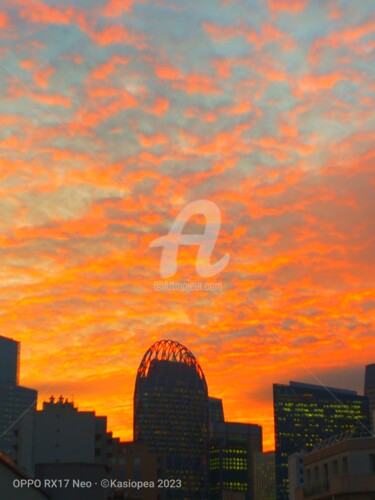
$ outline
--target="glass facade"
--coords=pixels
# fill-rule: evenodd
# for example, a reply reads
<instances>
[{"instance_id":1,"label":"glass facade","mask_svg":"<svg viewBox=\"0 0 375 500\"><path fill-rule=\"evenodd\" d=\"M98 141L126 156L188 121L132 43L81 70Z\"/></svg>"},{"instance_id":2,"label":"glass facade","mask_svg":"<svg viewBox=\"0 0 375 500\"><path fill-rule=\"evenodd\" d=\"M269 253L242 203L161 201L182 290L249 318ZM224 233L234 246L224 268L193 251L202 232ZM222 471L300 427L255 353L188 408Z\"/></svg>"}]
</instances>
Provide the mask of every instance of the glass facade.
<instances>
[{"instance_id":1,"label":"glass facade","mask_svg":"<svg viewBox=\"0 0 375 500\"><path fill-rule=\"evenodd\" d=\"M253 453L262 451L262 428L255 424L249 424L233 422L216 422L210 421L210 499L220 500L228 494L242 493L242 497L248 500L254 500L255 496L255 492L253 472Z\"/></svg>"},{"instance_id":2,"label":"glass facade","mask_svg":"<svg viewBox=\"0 0 375 500\"><path fill-rule=\"evenodd\" d=\"M309 384L292 382L288 385L274 384L273 389L275 427L276 495L277 500L289 500L288 485L288 457L294 453L303 450L310 450L317 443L332 436L353 428L363 428L368 430L370 425L368 399L352 391L330 388Z\"/></svg>"},{"instance_id":3,"label":"glass facade","mask_svg":"<svg viewBox=\"0 0 375 500\"><path fill-rule=\"evenodd\" d=\"M145 354L139 367L136 380L134 399L134 441L148 445L151 452L155 452L164 457L164 465L160 473L161 479L181 479L181 488L169 489L160 492L161 498L188 499L208 499L208 395L207 386L203 372L193 354L185 347L173 340L163 340L153 345Z\"/></svg>"},{"instance_id":4,"label":"glass facade","mask_svg":"<svg viewBox=\"0 0 375 500\"><path fill-rule=\"evenodd\" d=\"M0 451L22 468L26 470L31 470L31 452L33 415L36 407L37 395L36 391L18 385L19 359L19 343L10 339L4 337L0 337Z\"/></svg>"}]
</instances>

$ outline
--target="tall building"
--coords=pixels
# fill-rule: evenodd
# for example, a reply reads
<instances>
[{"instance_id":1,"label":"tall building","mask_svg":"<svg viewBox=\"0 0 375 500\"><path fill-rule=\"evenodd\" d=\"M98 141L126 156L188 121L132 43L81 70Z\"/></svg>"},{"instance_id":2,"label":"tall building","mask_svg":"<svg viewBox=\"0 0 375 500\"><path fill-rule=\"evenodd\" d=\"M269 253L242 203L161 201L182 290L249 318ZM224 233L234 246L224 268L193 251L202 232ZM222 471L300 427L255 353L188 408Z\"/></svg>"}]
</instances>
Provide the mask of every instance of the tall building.
<instances>
[{"instance_id":1,"label":"tall building","mask_svg":"<svg viewBox=\"0 0 375 500\"><path fill-rule=\"evenodd\" d=\"M274 451L262 452L258 451L253 453L253 464L254 472L253 476L254 486L254 500L275 500L276 496L275 475L275 455Z\"/></svg>"},{"instance_id":2,"label":"tall building","mask_svg":"<svg viewBox=\"0 0 375 500\"><path fill-rule=\"evenodd\" d=\"M174 340L163 340L153 344L143 357L137 373L134 397L134 442L148 444L150 451L165 456L165 463L160 472L160 478L168 480L181 480L181 488L160 490L161 498L171 498L208 499L208 394L206 381L202 370L193 354L184 346Z\"/></svg>"},{"instance_id":3,"label":"tall building","mask_svg":"<svg viewBox=\"0 0 375 500\"><path fill-rule=\"evenodd\" d=\"M288 500L288 457L298 451L311 449L317 443L331 436L338 434L354 427L362 427L368 430L370 426L369 409L369 403L366 397L357 395L355 391L331 388L327 388L320 386L295 382L292 382L288 385L274 384L273 389L276 450L275 454L276 472L276 500Z\"/></svg>"},{"instance_id":4,"label":"tall building","mask_svg":"<svg viewBox=\"0 0 375 500\"><path fill-rule=\"evenodd\" d=\"M372 429L375 434L375 364L371 364L366 366L365 371L365 381L364 394L368 397L370 406L370 411L372 423Z\"/></svg>"},{"instance_id":5,"label":"tall building","mask_svg":"<svg viewBox=\"0 0 375 500\"><path fill-rule=\"evenodd\" d=\"M20 347L19 343L6 337L0 336L0 452L2 452L24 471L31 472L32 466L32 431L34 412L36 407L37 397L37 393L35 390L26 388L19 385L19 353Z\"/></svg>"},{"instance_id":6,"label":"tall building","mask_svg":"<svg viewBox=\"0 0 375 500\"><path fill-rule=\"evenodd\" d=\"M255 452L262 452L262 427L258 425L242 423L213 421L215 422L210 422L210 498L213 500L221 500L232 498L247 500L255 500L254 475L253 457Z\"/></svg>"}]
</instances>

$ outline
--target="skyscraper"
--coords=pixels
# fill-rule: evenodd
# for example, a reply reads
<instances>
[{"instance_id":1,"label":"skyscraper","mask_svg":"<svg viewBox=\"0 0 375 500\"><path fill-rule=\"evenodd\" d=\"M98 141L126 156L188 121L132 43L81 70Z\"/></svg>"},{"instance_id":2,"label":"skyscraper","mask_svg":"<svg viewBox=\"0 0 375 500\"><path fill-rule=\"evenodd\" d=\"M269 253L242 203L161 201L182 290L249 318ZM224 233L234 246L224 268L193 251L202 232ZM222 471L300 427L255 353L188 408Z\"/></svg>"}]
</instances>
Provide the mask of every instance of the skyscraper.
<instances>
[{"instance_id":1,"label":"skyscraper","mask_svg":"<svg viewBox=\"0 0 375 500\"><path fill-rule=\"evenodd\" d=\"M215 421L210 423L210 498L213 500L222 500L226 498L233 498L247 500L255 500L254 477L254 468L253 464L254 452L262 452L262 427L258 425L244 423Z\"/></svg>"},{"instance_id":2,"label":"skyscraper","mask_svg":"<svg viewBox=\"0 0 375 500\"><path fill-rule=\"evenodd\" d=\"M375 433L375 364L371 364L366 366L365 371L365 381L364 394L368 397L369 401L370 409L370 413L372 424L372 429Z\"/></svg>"},{"instance_id":3,"label":"skyscraper","mask_svg":"<svg viewBox=\"0 0 375 500\"><path fill-rule=\"evenodd\" d=\"M162 340L151 346L144 356L139 367L136 380L134 398L134 442L147 444L151 452L155 452L165 457L160 479L181 480L181 487L158 490L161 498L171 498L208 499L208 394L206 381L202 369L193 354L184 346L174 340Z\"/></svg>"},{"instance_id":4,"label":"skyscraper","mask_svg":"<svg viewBox=\"0 0 375 500\"><path fill-rule=\"evenodd\" d=\"M210 425L214 423L215 422L224 422L224 413L223 404L222 400L217 398L211 397L209 397L209 419Z\"/></svg>"},{"instance_id":5,"label":"skyscraper","mask_svg":"<svg viewBox=\"0 0 375 500\"><path fill-rule=\"evenodd\" d=\"M19 377L19 343L6 337L0 336L0 451L17 464L21 468L29 472L32 470L32 431L34 411L36 406L37 394L35 390L29 389L18 385Z\"/></svg>"},{"instance_id":6,"label":"skyscraper","mask_svg":"<svg viewBox=\"0 0 375 500\"><path fill-rule=\"evenodd\" d=\"M277 500L288 500L288 456L303 449L310 450L318 442L349 429L357 427L363 429L368 432L370 426L368 398L360 396L354 391L324 387L315 385L295 382L291 381L289 385L274 384L273 389L276 450L275 454L276 470L276 482Z\"/></svg>"}]
</instances>

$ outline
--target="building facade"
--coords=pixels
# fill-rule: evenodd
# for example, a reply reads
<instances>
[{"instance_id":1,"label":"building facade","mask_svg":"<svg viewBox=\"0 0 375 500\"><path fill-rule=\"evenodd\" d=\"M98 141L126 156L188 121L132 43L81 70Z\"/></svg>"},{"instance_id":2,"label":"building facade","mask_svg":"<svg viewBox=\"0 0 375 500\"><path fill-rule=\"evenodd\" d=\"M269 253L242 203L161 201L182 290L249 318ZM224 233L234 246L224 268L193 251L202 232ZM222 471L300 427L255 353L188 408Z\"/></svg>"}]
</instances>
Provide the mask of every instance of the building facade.
<instances>
[{"instance_id":1,"label":"building facade","mask_svg":"<svg viewBox=\"0 0 375 500\"><path fill-rule=\"evenodd\" d=\"M253 475L254 487L254 500L275 500L276 496L275 473L275 455L274 451L262 452L258 451L253 453L253 467L254 471Z\"/></svg>"},{"instance_id":2,"label":"building facade","mask_svg":"<svg viewBox=\"0 0 375 500\"><path fill-rule=\"evenodd\" d=\"M33 464L58 463L91 463L108 464L110 449L111 435L107 431L107 418L96 415L94 411L79 411L72 401L65 399L61 396L56 400L52 395L49 401L43 403L43 409L35 413Z\"/></svg>"},{"instance_id":3,"label":"building facade","mask_svg":"<svg viewBox=\"0 0 375 500\"><path fill-rule=\"evenodd\" d=\"M273 389L275 432L276 496L277 500L288 500L289 495L288 488L288 457L298 451L311 450L315 444L330 437L358 426L368 430L370 426L369 403L366 397L357 395L356 391L351 391L295 382L291 381L289 385L274 384Z\"/></svg>"},{"instance_id":4,"label":"building facade","mask_svg":"<svg viewBox=\"0 0 375 500\"><path fill-rule=\"evenodd\" d=\"M32 439L33 419L37 401L37 393L35 390L26 388L19 385L19 358L20 344L12 339L0 336L0 451L13 461L19 468L31 474L32 466Z\"/></svg>"},{"instance_id":5,"label":"building facade","mask_svg":"<svg viewBox=\"0 0 375 500\"><path fill-rule=\"evenodd\" d=\"M262 429L259 425L242 423L226 422L221 422L210 422L210 498L220 500L236 495L246 500L255 500L254 460L254 452L262 452Z\"/></svg>"},{"instance_id":6,"label":"building facade","mask_svg":"<svg viewBox=\"0 0 375 500\"><path fill-rule=\"evenodd\" d=\"M112 435L107 432L107 421L106 417L97 416L94 411L79 411L72 401L65 399L61 396L57 399L52 396L49 401L43 403L43 409L35 413L34 428L33 459L33 471L36 478L42 480L50 478L61 479L69 479L70 483L67 488L47 489L54 500L64 500L68 498L72 500L107 500L107 491L100 486L101 481L109 477L110 463L112 448ZM75 488L71 485L73 480L80 480L93 483L91 488Z\"/></svg>"},{"instance_id":7,"label":"building facade","mask_svg":"<svg viewBox=\"0 0 375 500\"><path fill-rule=\"evenodd\" d=\"M184 346L173 340L163 340L153 345L145 354L138 369L134 395L134 442L148 445L150 451L165 457L164 466L160 468L160 479L181 481L181 487L161 491L161 498L173 498L208 499L208 420L209 416L207 384L202 370L193 354Z\"/></svg>"},{"instance_id":8,"label":"building facade","mask_svg":"<svg viewBox=\"0 0 375 500\"><path fill-rule=\"evenodd\" d=\"M375 430L375 418L374 420L375 414L375 364L370 364L365 367L365 380L364 395L368 397L369 401L372 427L373 433Z\"/></svg>"},{"instance_id":9,"label":"building facade","mask_svg":"<svg viewBox=\"0 0 375 500\"><path fill-rule=\"evenodd\" d=\"M305 486L295 488L292 500L343 500L375 500L375 437L351 438L347 439L344 435L342 439L330 440L318 446L304 456L303 460L305 471Z\"/></svg>"},{"instance_id":10,"label":"building facade","mask_svg":"<svg viewBox=\"0 0 375 500\"><path fill-rule=\"evenodd\" d=\"M116 439L113 448L111 473L111 477L117 481L127 481L131 484L126 488L120 486L114 488L113 493L115 499L123 499L127 498L143 500L156 500L161 498L161 492L157 492L157 482L159 478L159 469L164 468L164 457L151 452L146 444L130 442L121 442ZM145 487L140 488L135 484L141 481ZM152 483L156 487L149 487Z\"/></svg>"}]
</instances>

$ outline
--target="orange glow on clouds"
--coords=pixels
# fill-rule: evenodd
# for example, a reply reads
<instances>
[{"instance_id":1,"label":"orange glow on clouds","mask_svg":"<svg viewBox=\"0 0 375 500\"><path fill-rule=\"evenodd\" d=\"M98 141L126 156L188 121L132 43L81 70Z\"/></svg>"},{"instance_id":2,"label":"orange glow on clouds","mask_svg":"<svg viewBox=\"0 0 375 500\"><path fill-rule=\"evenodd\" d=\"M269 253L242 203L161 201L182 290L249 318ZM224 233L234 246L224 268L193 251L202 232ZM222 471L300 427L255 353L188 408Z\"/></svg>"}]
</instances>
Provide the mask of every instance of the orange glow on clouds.
<instances>
[{"instance_id":1,"label":"orange glow on clouds","mask_svg":"<svg viewBox=\"0 0 375 500\"><path fill-rule=\"evenodd\" d=\"M110 430L126 439L132 438L132 401L136 371L145 351L154 341L170 337L184 343L197 357L206 375L210 395L223 398L226 419L263 424L265 450L273 448L272 383L299 379L361 390L363 366L375 359L373 320L375 304L373 271L374 247L374 75L371 64L375 44L372 0L347 8L340 2L279 1L257 2L203 2L180 6L172 2L125 1L56 3L34 2L32 10L26 1L6 2L0 18L1 36L0 222L1 334L22 341L21 383L39 390L39 404L53 393L73 397L78 405L108 416ZM222 225L212 256L212 264L229 252L231 261L221 274L207 280L196 274L197 246L180 248L177 273L169 282L221 282L223 291L208 292L154 291L154 282L159 280L160 249L148 247L154 239L167 233L178 213L191 201L209 199L221 209ZM204 217L193 218L185 230L204 232Z\"/></svg>"}]
</instances>

